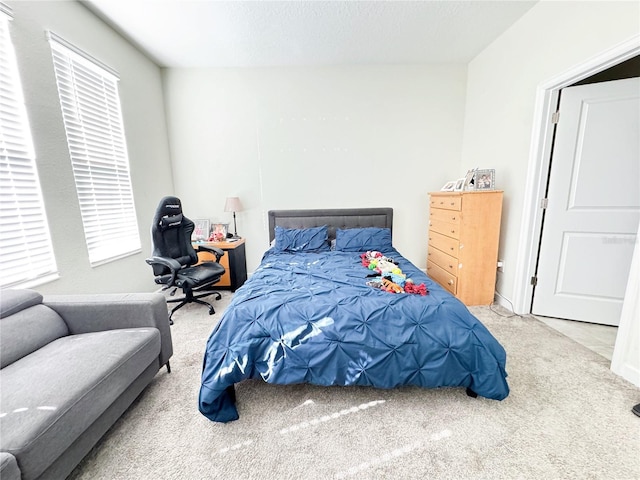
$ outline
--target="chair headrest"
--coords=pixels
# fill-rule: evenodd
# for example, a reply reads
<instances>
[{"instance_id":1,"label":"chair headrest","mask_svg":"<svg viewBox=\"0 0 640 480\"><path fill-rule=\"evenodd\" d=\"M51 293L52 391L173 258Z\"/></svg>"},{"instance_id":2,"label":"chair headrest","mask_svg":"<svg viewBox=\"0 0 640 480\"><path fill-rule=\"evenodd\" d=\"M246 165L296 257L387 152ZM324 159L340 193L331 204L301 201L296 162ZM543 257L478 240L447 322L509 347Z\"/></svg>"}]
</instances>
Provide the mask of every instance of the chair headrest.
<instances>
[{"instance_id":1,"label":"chair headrest","mask_svg":"<svg viewBox=\"0 0 640 480\"><path fill-rule=\"evenodd\" d=\"M170 228L179 226L183 220L182 207L180 199L174 196L167 196L162 199L159 204L156 211L156 224L162 231Z\"/></svg>"},{"instance_id":2,"label":"chair headrest","mask_svg":"<svg viewBox=\"0 0 640 480\"><path fill-rule=\"evenodd\" d=\"M182 207L181 200L174 196L165 196L160 202L157 209L157 213L162 217L166 216L170 216L182 214Z\"/></svg>"}]
</instances>

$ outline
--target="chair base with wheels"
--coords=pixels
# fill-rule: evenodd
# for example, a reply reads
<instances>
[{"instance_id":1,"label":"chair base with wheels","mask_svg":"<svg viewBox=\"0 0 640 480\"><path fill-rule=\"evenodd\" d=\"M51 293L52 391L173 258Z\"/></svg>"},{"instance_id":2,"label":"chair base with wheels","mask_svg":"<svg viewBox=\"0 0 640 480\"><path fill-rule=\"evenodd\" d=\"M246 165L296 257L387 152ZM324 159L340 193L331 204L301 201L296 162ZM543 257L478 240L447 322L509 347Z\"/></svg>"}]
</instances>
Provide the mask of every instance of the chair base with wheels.
<instances>
[{"instance_id":1,"label":"chair base with wheels","mask_svg":"<svg viewBox=\"0 0 640 480\"><path fill-rule=\"evenodd\" d=\"M167 299L167 303L174 303L179 302L179 304L171 309L169 316L169 323L173 325L172 315L179 309L189 303L197 303L209 307L209 315L215 314L215 310L212 304L200 299L203 297L214 295L216 300L221 300L221 294L216 291L206 291L196 294L190 289L185 292L185 296L181 298L171 299ZM176 288L170 293L171 297L175 294Z\"/></svg>"}]
</instances>

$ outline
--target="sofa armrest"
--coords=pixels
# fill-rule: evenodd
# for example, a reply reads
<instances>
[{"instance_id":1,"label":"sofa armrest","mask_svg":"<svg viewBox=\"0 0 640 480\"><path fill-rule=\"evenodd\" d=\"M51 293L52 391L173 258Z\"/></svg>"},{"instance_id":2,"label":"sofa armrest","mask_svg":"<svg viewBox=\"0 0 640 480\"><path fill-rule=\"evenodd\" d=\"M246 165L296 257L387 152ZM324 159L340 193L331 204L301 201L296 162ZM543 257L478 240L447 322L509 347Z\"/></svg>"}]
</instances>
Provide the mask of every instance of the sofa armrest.
<instances>
[{"instance_id":1,"label":"sofa armrest","mask_svg":"<svg viewBox=\"0 0 640 480\"><path fill-rule=\"evenodd\" d=\"M21 480L21 472L17 464L15 457L9 453L4 451L0 453L0 477L3 480Z\"/></svg>"},{"instance_id":2,"label":"sofa armrest","mask_svg":"<svg viewBox=\"0 0 640 480\"><path fill-rule=\"evenodd\" d=\"M43 303L58 313L66 323L71 334L77 334L109 330L142 327L155 327L160 331L161 339L161 350L159 358L159 366L166 365L173 353L171 334L166 299L161 293L131 293L129 294L85 294L63 295L45 295Z\"/></svg>"}]
</instances>

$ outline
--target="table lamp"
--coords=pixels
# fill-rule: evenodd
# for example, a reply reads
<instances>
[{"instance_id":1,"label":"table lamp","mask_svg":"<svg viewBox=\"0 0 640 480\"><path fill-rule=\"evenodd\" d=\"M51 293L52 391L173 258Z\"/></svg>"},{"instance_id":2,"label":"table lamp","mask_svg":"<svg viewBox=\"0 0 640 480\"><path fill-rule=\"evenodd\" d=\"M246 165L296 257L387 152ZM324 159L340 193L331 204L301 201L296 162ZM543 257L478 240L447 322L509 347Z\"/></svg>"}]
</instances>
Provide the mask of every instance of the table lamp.
<instances>
[{"instance_id":1,"label":"table lamp","mask_svg":"<svg viewBox=\"0 0 640 480\"><path fill-rule=\"evenodd\" d=\"M226 200L224 210L226 212L233 212L234 228L234 233L231 238L236 239L240 237L237 235L236 216L236 212L242 211L242 205L238 197L227 197Z\"/></svg>"}]
</instances>

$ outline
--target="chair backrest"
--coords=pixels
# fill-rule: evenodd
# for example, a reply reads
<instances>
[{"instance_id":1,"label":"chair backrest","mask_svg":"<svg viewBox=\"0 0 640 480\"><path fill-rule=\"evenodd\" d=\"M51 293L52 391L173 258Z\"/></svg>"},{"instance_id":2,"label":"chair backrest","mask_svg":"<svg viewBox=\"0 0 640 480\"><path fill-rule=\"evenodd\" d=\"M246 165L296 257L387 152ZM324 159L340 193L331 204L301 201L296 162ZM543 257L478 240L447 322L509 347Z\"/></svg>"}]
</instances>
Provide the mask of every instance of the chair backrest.
<instances>
[{"instance_id":1,"label":"chair backrest","mask_svg":"<svg viewBox=\"0 0 640 480\"><path fill-rule=\"evenodd\" d=\"M198 256L191 242L191 236L195 226L193 222L183 215L181 200L174 196L166 196L160 202L156 210L151 228L152 250L152 256L167 257L174 259L184 266L189 266L198 263ZM161 275L169 273L169 269L163 266L155 264L153 266L154 275Z\"/></svg>"}]
</instances>

